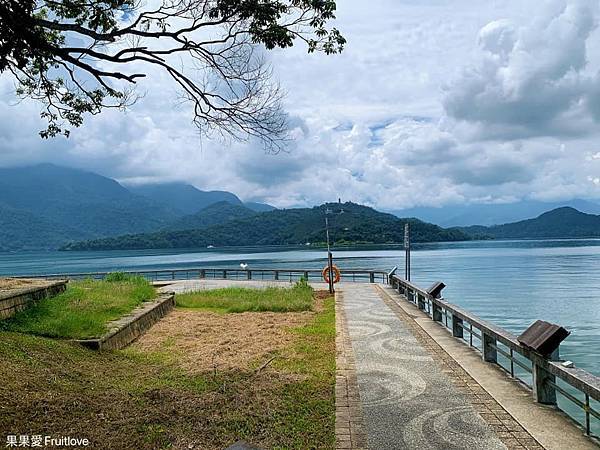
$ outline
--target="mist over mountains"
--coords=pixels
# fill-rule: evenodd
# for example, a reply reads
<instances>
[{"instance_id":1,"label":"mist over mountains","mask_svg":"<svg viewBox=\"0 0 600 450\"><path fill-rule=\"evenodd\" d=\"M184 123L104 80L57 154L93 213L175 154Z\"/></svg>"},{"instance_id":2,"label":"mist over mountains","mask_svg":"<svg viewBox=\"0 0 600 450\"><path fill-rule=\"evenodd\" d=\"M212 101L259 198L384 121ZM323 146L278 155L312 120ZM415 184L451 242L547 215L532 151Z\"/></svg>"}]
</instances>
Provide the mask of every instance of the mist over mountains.
<instances>
[{"instance_id":1,"label":"mist over mountains","mask_svg":"<svg viewBox=\"0 0 600 450\"><path fill-rule=\"evenodd\" d=\"M575 200L561 204L527 201L505 205L473 205L437 208L415 208L398 212L394 215L349 202L343 204L331 203L312 208L298 208L279 210L270 205L253 202L245 203L233 193L225 191L203 191L184 183L131 186L125 186L112 179L91 172L48 164L26 167L0 168L0 251L7 251L67 248L164 248L213 245L271 245L322 241L325 209L345 209L346 215L337 219L336 241L347 243L401 243L404 223L411 222L414 242L479 239L600 237L600 205L582 200Z\"/></svg>"},{"instance_id":2,"label":"mist over mountains","mask_svg":"<svg viewBox=\"0 0 600 450\"><path fill-rule=\"evenodd\" d=\"M194 213L212 204L223 201L243 206L243 202L232 193L217 191L202 191L190 185L179 183L138 187L126 187L114 180L91 172L49 164L41 164L27 167L0 168L0 250L55 249L71 241L154 231L164 228L188 214ZM250 203L248 208L259 210L271 209L270 205Z\"/></svg>"},{"instance_id":3,"label":"mist over mountains","mask_svg":"<svg viewBox=\"0 0 600 450\"><path fill-rule=\"evenodd\" d=\"M534 218L548 211L563 207L570 207L582 212L592 214L600 214L600 205L586 200L575 199L561 202L547 202L528 200L513 203L491 204L453 205L441 207L418 207L407 209L391 211L392 213L401 217L413 217L445 227L460 227L476 225L490 226L504 224Z\"/></svg>"},{"instance_id":4,"label":"mist over mountains","mask_svg":"<svg viewBox=\"0 0 600 450\"><path fill-rule=\"evenodd\" d=\"M535 218L491 227L477 226L464 227L460 229L474 238L514 239L594 238L600 237L600 215L589 214L581 212L571 207L560 207L544 213Z\"/></svg>"}]
</instances>

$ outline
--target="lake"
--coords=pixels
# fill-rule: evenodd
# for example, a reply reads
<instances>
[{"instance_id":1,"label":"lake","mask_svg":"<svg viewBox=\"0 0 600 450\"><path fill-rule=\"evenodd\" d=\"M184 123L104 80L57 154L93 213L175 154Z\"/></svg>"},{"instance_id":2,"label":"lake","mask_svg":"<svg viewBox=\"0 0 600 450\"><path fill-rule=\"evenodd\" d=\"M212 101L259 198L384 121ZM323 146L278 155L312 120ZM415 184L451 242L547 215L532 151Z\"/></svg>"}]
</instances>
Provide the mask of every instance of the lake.
<instances>
[{"instance_id":1,"label":"lake","mask_svg":"<svg viewBox=\"0 0 600 450\"><path fill-rule=\"evenodd\" d=\"M425 288L434 281L441 280L447 285L443 295L448 301L462 306L479 316L518 334L538 318L562 325L573 332L561 346L561 356L600 376L600 240L546 240L542 241L487 241L414 245L412 253L412 280ZM323 268L326 254L324 249L280 248L241 248L188 250L105 251L99 252L38 252L0 253L0 275L12 275L199 267L238 268L241 261L246 262L250 268ZM403 274L404 252L400 246L363 246L359 248L333 249L336 264L342 268L364 268L389 270L396 265Z\"/></svg>"}]
</instances>

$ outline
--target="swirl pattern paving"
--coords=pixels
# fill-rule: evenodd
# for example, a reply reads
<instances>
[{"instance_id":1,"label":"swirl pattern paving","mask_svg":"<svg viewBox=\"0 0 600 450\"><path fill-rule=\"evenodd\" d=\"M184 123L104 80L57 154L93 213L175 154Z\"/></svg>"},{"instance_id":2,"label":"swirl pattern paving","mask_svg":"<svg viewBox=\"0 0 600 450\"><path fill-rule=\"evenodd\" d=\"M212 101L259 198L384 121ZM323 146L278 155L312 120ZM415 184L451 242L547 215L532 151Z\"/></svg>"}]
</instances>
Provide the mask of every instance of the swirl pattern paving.
<instances>
[{"instance_id":1,"label":"swirl pattern paving","mask_svg":"<svg viewBox=\"0 0 600 450\"><path fill-rule=\"evenodd\" d=\"M471 406L468 399L456 388L414 336L408 327L389 309L373 286L366 284L346 285L343 288L348 330L355 356L357 377L368 439L369 449L479 449L486 450L507 448Z\"/></svg>"}]
</instances>

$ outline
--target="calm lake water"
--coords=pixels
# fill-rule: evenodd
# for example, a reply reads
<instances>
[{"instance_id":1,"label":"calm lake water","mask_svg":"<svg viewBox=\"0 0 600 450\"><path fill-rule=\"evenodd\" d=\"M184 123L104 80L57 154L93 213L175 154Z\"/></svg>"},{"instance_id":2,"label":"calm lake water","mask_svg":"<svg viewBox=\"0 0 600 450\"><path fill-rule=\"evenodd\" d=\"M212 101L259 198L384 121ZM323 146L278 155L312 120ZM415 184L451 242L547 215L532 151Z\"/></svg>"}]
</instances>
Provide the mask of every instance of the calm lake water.
<instances>
[{"instance_id":1,"label":"calm lake water","mask_svg":"<svg viewBox=\"0 0 600 450\"><path fill-rule=\"evenodd\" d=\"M573 332L561 346L561 356L600 376L600 240L549 240L545 241L490 241L415 245L412 254L412 280L424 287L437 280L442 280L447 286L443 294L448 301L462 306L480 316L518 334L538 318L562 325ZM94 252L42 252L0 253L0 275L20 275L33 274L198 267L237 268L242 260L252 268L322 268L325 263L325 250L288 248L264 249L233 249L116 251ZM401 247L380 246L349 249L334 249L334 259L340 268L365 268L389 270L396 265L403 274L404 253Z\"/></svg>"}]
</instances>

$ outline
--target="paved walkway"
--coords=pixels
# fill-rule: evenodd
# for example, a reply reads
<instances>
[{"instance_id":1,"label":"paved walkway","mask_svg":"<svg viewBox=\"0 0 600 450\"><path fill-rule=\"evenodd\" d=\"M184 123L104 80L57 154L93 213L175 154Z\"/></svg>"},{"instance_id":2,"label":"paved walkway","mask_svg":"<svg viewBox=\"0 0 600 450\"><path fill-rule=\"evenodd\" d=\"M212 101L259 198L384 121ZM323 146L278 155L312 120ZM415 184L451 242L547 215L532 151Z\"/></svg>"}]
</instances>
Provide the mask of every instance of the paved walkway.
<instances>
[{"instance_id":1,"label":"paved walkway","mask_svg":"<svg viewBox=\"0 0 600 450\"><path fill-rule=\"evenodd\" d=\"M231 287L257 288L274 287L289 287L295 284L284 280L279 281L269 280L244 280L222 279L207 279L199 279L181 280L158 282L157 283L162 286L158 291L165 292L173 292L178 293L191 292L201 290L207 290ZM327 283L311 282L310 284L316 289L327 289Z\"/></svg>"},{"instance_id":2,"label":"paved walkway","mask_svg":"<svg viewBox=\"0 0 600 450\"><path fill-rule=\"evenodd\" d=\"M452 368L439 363L441 359L433 352L431 346L422 340L410 323L411 317L401 317L402 312L383 289L373 285L361 284L343 286L343 300L349 335L355 358L355 365L369 449L479 449L542 448L526 434L522 436L531 446L526 446L509 435L500 437L491 425L483 419L473 405L473 399L459 386L470 381L466 378L457 380ZM476 390L486 411L498 405L476 385ZM498 406L497 414L507 414ZM515 428L515 432L525 431Z\"/></svg>"}]
</instances>

